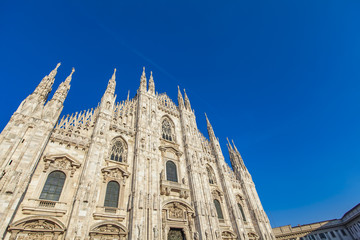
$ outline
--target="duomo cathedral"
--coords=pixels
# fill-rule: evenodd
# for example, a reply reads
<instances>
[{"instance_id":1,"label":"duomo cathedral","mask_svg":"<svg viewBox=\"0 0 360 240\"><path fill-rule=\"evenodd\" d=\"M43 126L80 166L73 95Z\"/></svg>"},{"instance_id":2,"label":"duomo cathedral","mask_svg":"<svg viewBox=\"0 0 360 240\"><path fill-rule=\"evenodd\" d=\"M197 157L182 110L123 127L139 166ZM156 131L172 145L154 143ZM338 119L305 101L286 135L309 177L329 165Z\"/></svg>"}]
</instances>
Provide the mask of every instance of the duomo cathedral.
<instances>
[{"instance_id":1,"label":"duomo cathedral","mask_svg":"<svg viewBox=\"0 0 360 240\"><path fill-rule=\"evenodd\" d=\"M262 206L253 181L236 146L229 142L228 147L232 168L226 164L218 139L207 117L208 139L198 130L195 115L187 95L178 90L177 106L166 94L156 94L152 72L148 80L144 69L140 79L140 85L134 98L117 102L115 91L115 70L97 107L62 117L63 105L68 93L74 69L53 94L52 98L48 100L60 63L39 84L33 92L21 102L0 135L0 239L13 240L111 240L115 239L148 240L275 240L268 218Z\"/></svg>"}]
</instances>

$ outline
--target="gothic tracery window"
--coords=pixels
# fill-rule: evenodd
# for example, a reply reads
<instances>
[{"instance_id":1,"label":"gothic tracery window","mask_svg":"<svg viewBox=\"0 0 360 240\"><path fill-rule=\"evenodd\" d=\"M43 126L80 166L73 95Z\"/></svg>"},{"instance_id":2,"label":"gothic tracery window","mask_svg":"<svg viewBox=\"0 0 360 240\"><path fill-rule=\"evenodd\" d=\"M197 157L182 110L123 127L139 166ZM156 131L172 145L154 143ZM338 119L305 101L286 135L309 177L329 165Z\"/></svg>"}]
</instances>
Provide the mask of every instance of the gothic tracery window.
<instances>
[{"instance_id":1,"label":"gothic tracery window","mask_svg":"<svg viewBox=\"0 0 360 240\"><path fill-rule=\"evenodd\" d=\"M162 138L169 141L174 141L174 139L172 133L172 129L170 121L168 119L164 119L162 123Z\"/></svg>"},{"instance_id":2,"label":"gothic tracery window","mask_svg":"<svg viewBox=\"0 0 360 240\"><path fill-rule=\"evenodd\" d=\"M54 201L58 201L60 197L63 187L66 177L64 173L60 171L52 171L48 176L40 196L39 198L41 199Z\"/></svg>"},{"instance_id":3,"label":"gothic tracery window","mask_svg":"<svg viewBox=\"0 0 360 240\"><path fill-rule=\"evenodd\" d=\"M216 198L214 201L214 203L216 210L218 218L218 219L222 219L220 220L224 219L220 203Z\"/></svg>"},{"instance_id":4,"label":"gothic tracery window","mask_svg":"<svg viewBox=\"0 0 360 240\"><path fill-rule=\"evenodd\" d=\"M126 162L126 150L125 145L121 139L116 139L113 143L111 147L110 160L116 161L119 162Z\"/></svg>"},{"instance_id":5,"label":"gothic tracery window","mask_svg":"<svg viewBox=\"0 0 360 240\"><path fill-rule=\"evenodd\" d=\"M118 183L115 181L110 181L107 185L105 198L104 205L106 207L112 207L116 208L118 207L119 195L119 191L120 187Z\"/></svg>"},{"instance_id":6,"label":"gothic tracery window","mask_svg":"<svg viewBox=\"0 0 360 240\"><path fill-rule=\"evenodd\" d=\"M175 163L171 161L167 161L166 164L166 172L167 180L169 181L178 182L177 172L176 165Z\"/></svg>"}]
</instances>

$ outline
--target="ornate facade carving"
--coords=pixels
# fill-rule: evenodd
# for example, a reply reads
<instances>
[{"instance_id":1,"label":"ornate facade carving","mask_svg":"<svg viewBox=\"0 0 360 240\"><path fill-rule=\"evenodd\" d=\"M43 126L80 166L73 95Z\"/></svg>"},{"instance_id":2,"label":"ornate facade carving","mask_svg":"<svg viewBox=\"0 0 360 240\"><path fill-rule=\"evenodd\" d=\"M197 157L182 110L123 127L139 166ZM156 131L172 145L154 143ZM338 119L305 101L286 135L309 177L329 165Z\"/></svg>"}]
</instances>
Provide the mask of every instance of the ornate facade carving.
<instances>
[{"instance_id":1,"label":"ornate facade carving","mask_svg":"<svg viewBox=\"0 0 360 240\"><path fill-rule=\"evenodd\" d=\"M82 165L80 163L70 156L66 154L60 154L58 155L50 155L44 156L43 160L45 164L44 163L44 167L43 172L47 172L49 168L57 169L60 170L65 171L69 171L70 173L70 177L72 177L77 169Z\"/></svg>"},{"instance_id":2,"label":"ornate facade carving","mask_svg":"<svg viewBox=\"0 0 360 240\"><path fill-rule=\"evenodd\" d=\"M44 78L34 92L21 103L0 136L0 211L0 236L7 240L26 239L58 240L63 239L88 240L126 240L164 240L180 238L200 240L237 239L247 240L252 239L269 240L273 236L269 222L258 198L254 184L235 145L228 144L232 169L226 163L219 142L207 118L208 139L198 129L194 111L191 107L189 97L178 88L178 105L174 103L166 93L156 94L154 76L147 85L145 69L140 78L140 87L134 97L118 102L115 95L115 70L108 82L104 93L97 107L59 118L69 89L73 72L60 85L53 98L47 101L59 64L49 75ZM241 202L247 222L242 221L237 206Z\"/></svg>"}]
</instances>

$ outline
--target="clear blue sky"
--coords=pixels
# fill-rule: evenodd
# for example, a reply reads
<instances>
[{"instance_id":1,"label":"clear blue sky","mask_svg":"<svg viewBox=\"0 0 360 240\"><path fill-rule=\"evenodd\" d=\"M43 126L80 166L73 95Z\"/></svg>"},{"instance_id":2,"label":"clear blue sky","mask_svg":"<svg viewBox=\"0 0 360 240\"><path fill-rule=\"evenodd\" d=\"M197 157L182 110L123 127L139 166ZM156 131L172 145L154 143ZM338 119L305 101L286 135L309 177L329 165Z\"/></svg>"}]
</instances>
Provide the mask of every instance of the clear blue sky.
<instances>
[{"instance_id":1,"label":"clear blue sky","mask_svg":"<svg viewBox=\"0 0 360 240\"><path fill-rule=\"evenodd\" d=\"M339 217L359 202L360 196L360 106L360 1L308 1L304 0L264 1L256 0L234 1L61 1L4 1L0 2L0 100L1 104L0 125L1 130L21 101L34 90L39 81L54 68L57 62L62 62L54 88L70 73L72 66L76 68L70 92L65 104L64 114L94 107L99 102L114 68L117 68L117 88L118 100L125 99L129 89L134 97L143 67L153 71L157 92L166 92L176 102L177 84L186 89L196 113L199 128L207 136L204 114L206 111L222 146L224 154L228 158L225 142L226 137L234 139L253 177L263 204L273 226L289 224L301 224Z\"/></svg>"}]
</instances>

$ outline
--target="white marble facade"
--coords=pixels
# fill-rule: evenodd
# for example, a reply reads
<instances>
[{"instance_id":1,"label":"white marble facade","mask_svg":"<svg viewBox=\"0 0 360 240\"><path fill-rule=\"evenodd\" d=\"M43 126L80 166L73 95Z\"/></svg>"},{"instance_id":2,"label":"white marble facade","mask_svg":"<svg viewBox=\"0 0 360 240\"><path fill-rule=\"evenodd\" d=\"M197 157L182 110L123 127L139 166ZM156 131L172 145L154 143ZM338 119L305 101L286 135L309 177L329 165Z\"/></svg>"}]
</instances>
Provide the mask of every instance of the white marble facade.
<instances>
[{"instance_id":1,"label":"white marble facade","mask_svg":"<svg viewBox=\"0 0 360 240\"><path fill-rule=\"evenodd\" d=\"M67 95L74 70L58 88L52 98L48 99L59 65L42 80L35 90L20 105L0 135L0 239L45 239L49 240L68 239L131 239L135 240L176 239L244 239L275 240L268 218L263 209L250 174L234 144L228 145L232 166L232 170L226 163L217 138L208 119L207 124L209 140L200 133L187 95L178 90L178 106L165 94L156 94L152 72L148 82L144 70L141 77L140 86L134 98L116 102L115 87L115 70L98 107L59 118Z\"/></svg>"}]
</instances>

